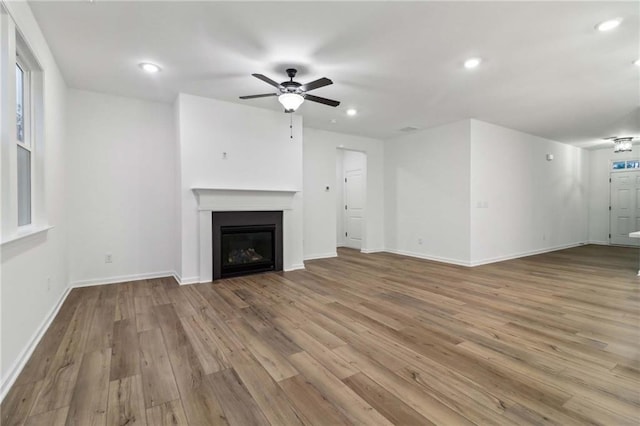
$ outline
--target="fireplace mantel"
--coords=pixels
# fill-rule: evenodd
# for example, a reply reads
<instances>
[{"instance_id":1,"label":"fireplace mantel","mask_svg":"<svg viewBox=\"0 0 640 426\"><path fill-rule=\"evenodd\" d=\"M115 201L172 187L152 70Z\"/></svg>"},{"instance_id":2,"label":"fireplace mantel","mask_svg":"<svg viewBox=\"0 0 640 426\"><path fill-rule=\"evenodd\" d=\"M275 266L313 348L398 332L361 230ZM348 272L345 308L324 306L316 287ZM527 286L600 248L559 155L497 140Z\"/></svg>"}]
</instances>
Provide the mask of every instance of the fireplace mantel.
<instances>
[{"instance_id":1,"label":"fireplace mantel","mask_svg":"<svg viewBox=\"0 0 640 426\"><path fill-rule=\"evenodd\" d=\"M291 189L262 189L240 188L207 188L197 187L191 189L196 196L199 221L199 282L210 282L212 278L212 233L211 212L238 211L283 211L283 243L284 271L304 268L304 264L297 264L293 261L296 250L301 250L296 241L296 237L302 230L300 224L293 220L291 215L294 208L294 200L300 191Z\"/></svg>"},{"instance_id":2,"label":"fireplace mantel","mask_svg":"<svg viewBox=\"0 0 640 426\"><path fill-rule=\"evenodd\" d=\"M245 189L223 188L192 188L198 199L198 210L203 211L245 211L268 210L291 210L292 206L293 198L298 191L289 189Z\"/></svg>"}]
</instances>

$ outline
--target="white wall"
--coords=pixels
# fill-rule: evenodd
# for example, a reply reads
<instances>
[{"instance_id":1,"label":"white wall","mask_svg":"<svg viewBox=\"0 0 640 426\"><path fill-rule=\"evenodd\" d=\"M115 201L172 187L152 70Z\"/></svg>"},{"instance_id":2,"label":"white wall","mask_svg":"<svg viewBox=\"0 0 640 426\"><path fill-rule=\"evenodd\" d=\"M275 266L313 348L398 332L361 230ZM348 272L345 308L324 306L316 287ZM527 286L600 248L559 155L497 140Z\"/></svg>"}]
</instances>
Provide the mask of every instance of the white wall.
<instances>
[{"instance_id":1,"label":"white wall","mask_svg":"<svg viewBox=\"0 0 640 426\"><path fill-rule=\"evenodd\" d=\"M589 202L588 210L589 216L589 228L588 239L590 243L601 244L609 244L610 214L609 216L610 194L610 163L612 160L627 159L640 159L640 146L635 145L632 152L616 153L613 152L613 146L603 149L593 150L589 151Z\"/></svg>"},{"instance_id":2,"label":"white wall","mask_svg":"<svg viewBox=\"0 0 640 426\"><path fill-rule=\"evenodd\" d=\"M0 278L0 332L2 341L0 353L1 395L3 396L25 360L24 356L34 343L67 289L68 273L66 252L67 238L65 175L66 160L69 151L66 143L65 112L67 88L41 32L26 2L7 2L6 7L42 67L44 75L44 185L47 222L55 227L46 232L0 246L1 269Z\"/></svg>"},{"instance_id":3,"label":"white wall","mask_svg":"<svg viewBox=\"0 0 640 426\"><path fill-rule=\"evenodd\" d=\"M69 228L70 279L73 285L124 281L153 276L173 274L175 254L175 225L174 190L176 177L174 115L171 105L70 89L68 99L69 193L68 198L69 218L73 226ZM105 263L105 253L112 254L113 263Z\"/></svg>"},{"instance_id":4,"label":"white wall","mask_svg":"<svg viewBox=\"0 0 640 426\"><path fill-rule=\"evenodd\" d=\"M279 112L189 95L180 94L177 106L179 113L179 144L181 167L180 188L181 222L180 227L182 248L181 265L181 280L186 283L199 280L199 245L197 199L191 188L228 188L233 189L302 190L302 118L295 114L293 124L294 138L290 139L290 115ZM295 232L290 241L285 241L290 257L285 253L285 265L302 266L302 193L298 192L294 198L291 218Z\"/></svg>"},{"instance_id":5,"label":"white wall","mask_svg":"<svg viewBox=\"0 0 640 426\"><path fill-rule=\"evenodd\" d=\"M505 259L579 244L587 241L588 217L588 154L585 150L480 121L471 119L471 263L476 264ZM546 154L554 154L554 161L546 161Z\"/></svg>"},{"instance_id":6,"label":"white wall","mask_svg":"<svg viewBox=\"0 0 640 426\"><path fill-rule=\"evenodd\" d=\"M467 264L469 260L470 219L469 214L470 186L470 151L469 147L470 123L468 119L391 139L384 142L385 174L385 229L387 249L393 252L459 264Z\"/></svg>"},{"instance_id":7,"label":"white wall","mask_svg":"<svg viewBox=\"0 0 640 426\"><path fill-rule=\"evenodd\" d=\"M338 158L338 148L364 152L367 156L366 227L362 248L363 253L384 250L383 144L380 140L313 129L304 128L304 255L306 259L335 256L337 243L336 231L337 227L336 197L341 197L336 180L336 170ZM325 190L326 186L330 186L330 191Z\"/></svg>"}]
</instances>

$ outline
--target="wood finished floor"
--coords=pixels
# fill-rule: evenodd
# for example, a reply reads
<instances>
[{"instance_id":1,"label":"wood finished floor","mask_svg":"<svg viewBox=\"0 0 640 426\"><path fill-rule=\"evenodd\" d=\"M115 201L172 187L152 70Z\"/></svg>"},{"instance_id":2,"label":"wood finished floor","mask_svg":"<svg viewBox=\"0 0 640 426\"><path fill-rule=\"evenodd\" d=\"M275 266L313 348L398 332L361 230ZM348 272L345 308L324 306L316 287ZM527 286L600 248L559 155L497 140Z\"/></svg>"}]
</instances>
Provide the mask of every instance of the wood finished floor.
<instances>
[{"instance_id":1,"label":"wood finished floor","mask_svg":"<svg viewBox=\"0 0 640 426\"><path fill-rule=\"evenodd\" d=\"M611 425L638 424L640 417L640 278L636 277L638 249L587 246L475 268L465 268L382 253L365 255L342 248L338 258L307 262L307 271L265 274L198 285L179 286L170 278L74 289L2 404L2 425L176 425L403 424L407 425L510 424Z\"/></svg>"}]
</instances>

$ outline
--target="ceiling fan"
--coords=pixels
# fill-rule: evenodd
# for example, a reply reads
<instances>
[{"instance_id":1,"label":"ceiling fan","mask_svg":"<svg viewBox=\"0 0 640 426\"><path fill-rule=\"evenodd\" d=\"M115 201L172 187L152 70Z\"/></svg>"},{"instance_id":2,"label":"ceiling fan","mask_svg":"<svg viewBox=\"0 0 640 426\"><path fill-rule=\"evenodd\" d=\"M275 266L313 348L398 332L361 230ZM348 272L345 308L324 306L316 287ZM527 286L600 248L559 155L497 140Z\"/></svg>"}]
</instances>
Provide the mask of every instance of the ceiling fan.
<instances>
[{"instance_id":1,"label":"ceiling fan","mask_svg":"<svg viewBox=\"0 0 640 426\"><path fill-rule=\"evenodd\" d=\"M615 136L604 138L602 139L608 141L613 141L614 145L614 152L627 152L632 151L632 143L635 141L640 141L640 137L635 137L627 136L623 137Z\"/></svg>"},{"instance_id":2,"label":"ceiling fan","mask_svg":"<svg viewBox=\"0 0 640 426\"><path fill-rule=\"evenodd\" d=\"M293 80L297 72L296 69L290 68L285 71L291 80L279 83L261 74L251 74L255 77L276 88L277 92L273 93L244 96L240 96L240 99L250 99L266 97L277 96L279 101L283 106L286 113L292 113L306 100L336 107L341 103L338 101L312 95L306 92L333 84L332 80L324 77L306 84L301 84Z\"/></svg>"}]
</instances>

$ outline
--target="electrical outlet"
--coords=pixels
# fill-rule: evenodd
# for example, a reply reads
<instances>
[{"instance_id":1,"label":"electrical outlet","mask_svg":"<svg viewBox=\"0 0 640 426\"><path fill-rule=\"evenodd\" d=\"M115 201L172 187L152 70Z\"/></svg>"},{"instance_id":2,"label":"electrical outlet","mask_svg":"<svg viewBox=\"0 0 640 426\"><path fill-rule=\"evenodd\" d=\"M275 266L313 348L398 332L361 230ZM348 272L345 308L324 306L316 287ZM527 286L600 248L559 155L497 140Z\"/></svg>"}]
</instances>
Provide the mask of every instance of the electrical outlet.
<instances>
[{"instance_id":1,"label":"electrical outlet","mask_svg":"<svg viewBox=\"0 0 640 426\"><path fill-rule=\"evenodd\" d=\"M51 277L47 277L47 291L50 291L51 287Z\"/></svg>"},{"instance_id":2,"label":"electrical outlet","mask_svg":"<svg viewBox=\"0 0 640 426\"><path fill-rule=\"evenodd\" d=\"M105 263L111 263L113 262L112 255L111 253L107 253L106 255L105 253Z\"/></svg>"},{"instance_id":3,"label":"electrical outlet","mask_svg":"<svg viewBox=\"0 0 640 426\"><path fill-rule=\"evenodd\" d=\"M418 244L421 245L423 244L423 240L422 238L418 238Z\"/></svg>"}]
</instances>

